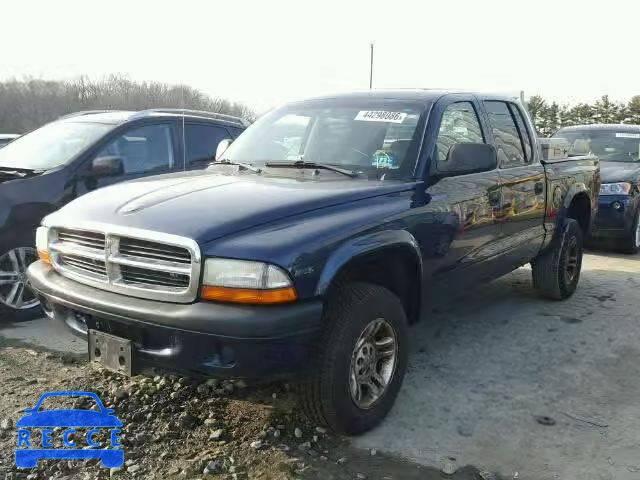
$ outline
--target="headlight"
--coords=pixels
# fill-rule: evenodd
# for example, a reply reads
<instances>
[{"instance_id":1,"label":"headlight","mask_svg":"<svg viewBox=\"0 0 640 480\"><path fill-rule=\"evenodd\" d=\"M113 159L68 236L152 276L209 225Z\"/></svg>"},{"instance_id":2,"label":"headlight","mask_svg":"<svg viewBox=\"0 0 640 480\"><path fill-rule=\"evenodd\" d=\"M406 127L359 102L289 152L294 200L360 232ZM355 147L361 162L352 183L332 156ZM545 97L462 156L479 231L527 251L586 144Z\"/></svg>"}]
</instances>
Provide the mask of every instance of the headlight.
<instances>
[{"instance_id":1,"label":"headlight","mask_svg":"<svg viewBox=\"0 0 640 480\"><path fill-rule=\"evenodd\" d=\"M602 184L600 190L600 195L627 195L630 193L632 185L627 182L619 182L621 183L616 183Z\"/></svg>"},{"instance_id":2,"label":"headlight","mask_svg":"<svg viewBox=\"0 0 640 480\"><path fill-rule=\"evenodd\" d=\"M297 300L297 293L293 286L289 275L279 267L261 262L213 258L205 260L202 291L201 295L203 299L217 301L239 303L264 304L270 304L290 302Z\"/></svg>"},{"instance_id":3,"label":"headlight","mask_svg":"<svg viewBox=\"0 0 640 480\"><path fill-rule=\"evenodd\" d=\"M44 226L39 226L36 231L36 247L38 255L41 260L46 263L51 264L49 249L49 228Z\"/></svg>"}]
</instances>

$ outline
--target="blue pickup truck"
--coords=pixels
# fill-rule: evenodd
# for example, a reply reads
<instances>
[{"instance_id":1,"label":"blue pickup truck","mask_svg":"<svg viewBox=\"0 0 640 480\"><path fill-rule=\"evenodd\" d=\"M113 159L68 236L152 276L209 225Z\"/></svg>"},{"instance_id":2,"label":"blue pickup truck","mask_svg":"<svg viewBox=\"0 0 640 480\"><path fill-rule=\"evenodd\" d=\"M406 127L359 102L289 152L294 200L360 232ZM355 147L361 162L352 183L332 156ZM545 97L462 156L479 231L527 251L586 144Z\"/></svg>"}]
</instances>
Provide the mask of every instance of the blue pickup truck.
<instances>
[{"instance_id":1,"label":"blue pickup truck","mask_svg":"<svg viewBox=\"0 0 640 480\"><path fill-rule=\"evenodd\" d=\"M271 111L244 132L204 171L158 176L113 186L87 195L45 218L36 235L39 260L28 269L30 281L50 316L88 338L90 358L127 373L152 365L212 376L239 377L298 376L303 406L312 419L342 433L359 434L377 425L392 407L407 368L410 325L420 320L429 294L476 285L531 263L535 288L545 297L558 300L572 296L580 276L584 235L589 231L598 201L599 162L590 156L541 161L540 148L527 112L512 97L426 90L402 90L355 93L296 102Z\"/></svg>"}]
</instances>

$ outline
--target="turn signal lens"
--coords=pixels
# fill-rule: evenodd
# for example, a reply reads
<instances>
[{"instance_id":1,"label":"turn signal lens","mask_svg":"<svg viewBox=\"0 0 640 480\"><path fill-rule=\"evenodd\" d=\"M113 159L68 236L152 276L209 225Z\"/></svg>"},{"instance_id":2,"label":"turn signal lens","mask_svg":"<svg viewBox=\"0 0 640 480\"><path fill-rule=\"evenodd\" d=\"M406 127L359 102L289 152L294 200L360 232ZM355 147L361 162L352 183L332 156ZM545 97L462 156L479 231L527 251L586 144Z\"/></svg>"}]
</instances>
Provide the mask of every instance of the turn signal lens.
<instances>
[{"instance_id":1,"label":"turn signal lens","mask_svg":"<svg viewBox=\"0 0 640 480\"><path fill-rule=\"evenodd\" d=\"M52 264L49 252L40 250L37 251L37 252L40 260L50 265Z\"/></svg>"},{"instance_id":2,"label":"turn signal lens","mask_svg":"<svg viewBox=\"0 0 640 480\"><path fill-rule=\"evenodd\" d=\"M257 289L235 288L215 286L204 286L202 289L201 297L206 300L234 303L251 304L273 304L293 302L297 299L297 294L294 288L290 287L273 289Z\"/></svg>"},{"instance_id":3,"label":"turn signal lens","mask_svg":"<svg viewBox=\"0 0 640 480\"><path fill-rule=\"evenodd\" d=\"M49 252L48 244L49 238L49 228L44 226L39 226L36 231L36 247L39 259L51 266L51 260Z\"/></svg>"}]
</instances>

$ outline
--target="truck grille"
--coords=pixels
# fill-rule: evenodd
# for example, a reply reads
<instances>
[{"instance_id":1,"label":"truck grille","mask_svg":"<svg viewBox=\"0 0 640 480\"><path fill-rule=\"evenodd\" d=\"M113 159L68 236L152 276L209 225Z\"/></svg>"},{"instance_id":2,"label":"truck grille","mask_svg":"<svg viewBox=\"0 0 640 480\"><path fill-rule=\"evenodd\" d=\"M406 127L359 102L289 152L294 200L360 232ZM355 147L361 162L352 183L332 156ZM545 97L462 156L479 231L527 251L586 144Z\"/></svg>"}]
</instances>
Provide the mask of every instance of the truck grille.
<instances>
[{"instance_id":1,"label":"truck grille","mask_svg":"<svg viewBox=\"0 0 640 480\"><path fill-rule=\"evenodd\" d=\"M50 249L54 266L61 274L80 282L103 289L138 297L168 301L189 302L194 300L199 281L200 263L199 251L195 242L177 236L135 230L133 235L129 230L101 232L90 230L52 227L50 231Z\"/></svg>"}]
</instances>

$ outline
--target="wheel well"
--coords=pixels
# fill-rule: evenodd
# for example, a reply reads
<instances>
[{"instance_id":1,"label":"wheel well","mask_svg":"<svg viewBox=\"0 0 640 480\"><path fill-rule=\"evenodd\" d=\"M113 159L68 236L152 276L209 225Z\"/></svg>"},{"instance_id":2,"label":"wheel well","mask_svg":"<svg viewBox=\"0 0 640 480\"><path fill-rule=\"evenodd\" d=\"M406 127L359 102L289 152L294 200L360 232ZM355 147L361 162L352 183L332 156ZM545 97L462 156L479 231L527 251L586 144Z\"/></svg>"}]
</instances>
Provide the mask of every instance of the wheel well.
<instances>
[{"instance_id":1,"label":"wheel well","mask_svg":"<svg viewBox=\"0 0 640 480\"><path fill-rule=\"evenodd\" d=\"M578 193L572 200L567 211L567 218L575 219L579 224L585 236L588 232L591 219L591 204L588 196L584 193Z\"/></svg>"},{"instance_id":2,"label":"wheel well","mask_svg":"<svg viewBox=\"0 0 640 480\"><path fill-rule=\"evenodd\" d=\"M356 281L368 282L382 286L394 293L402 301L409 323L415 323L419 318L421 291L421 271L419 261L414 253L405 247L390 247L356 257L344 266L333 280L329 289L329 295L333 294L332 290L342 283Z\"/></svg>"}]
</instances>

